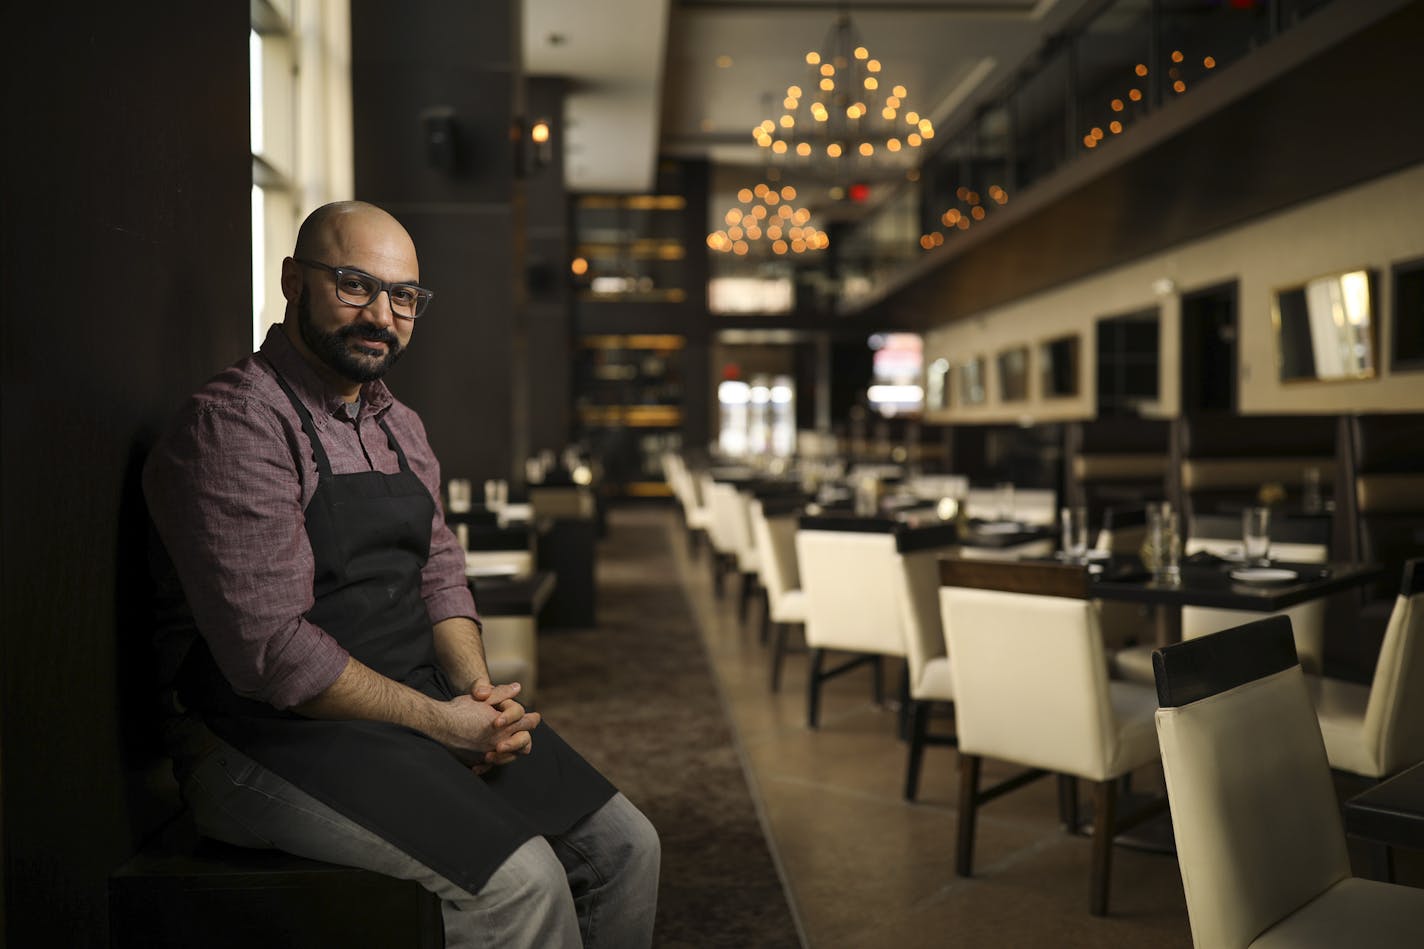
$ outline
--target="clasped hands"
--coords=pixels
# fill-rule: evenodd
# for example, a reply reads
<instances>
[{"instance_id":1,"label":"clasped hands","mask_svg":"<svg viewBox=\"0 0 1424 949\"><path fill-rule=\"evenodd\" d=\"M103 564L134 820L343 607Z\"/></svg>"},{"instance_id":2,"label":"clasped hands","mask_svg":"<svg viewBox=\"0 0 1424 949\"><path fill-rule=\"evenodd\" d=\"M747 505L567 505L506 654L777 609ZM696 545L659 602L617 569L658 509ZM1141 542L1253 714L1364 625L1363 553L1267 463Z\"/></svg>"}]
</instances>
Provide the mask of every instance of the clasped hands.
<instances>
[{"instance_id":1,"label":"clasped hands","mask_svg":"<svg viewBox=\"0 0 1424 949\"><path fill-rule=\"evenodd\" d=\"M447 703L456 721L459 740L451 745L457 756L477 774L484 774L495 766L507 764L532 751L532 731L542 719L538 712L528 712L514 699L522 689L519 683L494 685L482 677L473 683L468 694L459 696Z\"/></svg>"}]
</instances>

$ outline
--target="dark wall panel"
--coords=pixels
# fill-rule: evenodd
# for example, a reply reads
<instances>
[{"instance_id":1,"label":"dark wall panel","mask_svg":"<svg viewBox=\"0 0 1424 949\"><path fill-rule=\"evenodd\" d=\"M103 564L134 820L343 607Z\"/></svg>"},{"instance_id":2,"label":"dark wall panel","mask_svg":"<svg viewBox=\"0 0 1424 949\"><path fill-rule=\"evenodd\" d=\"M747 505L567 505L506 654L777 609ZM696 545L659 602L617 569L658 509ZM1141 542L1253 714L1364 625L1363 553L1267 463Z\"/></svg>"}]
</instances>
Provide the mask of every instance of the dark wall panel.
<instances>
[{"instance_id":1,"label":"dark wall panel","mask_svg":"<svg viewBox=\"0 0 1424 949\"><path fill-rule=\"evenodd\" d=\"M522 183L517 174L519 153L512 135L522 102L518 2L504 0L475 3L439 0L412 5L356 0L352 5L352 62L356 197L384 206L406 225L416 242L424 279L438 295L429 313L422 318L406 357L388 378L394 391L422 415L445 474L476 479L511 477L527 451L528 397L514 385L523 372L527 344L522 286L524 266ZM429 116L446 113L455 143L453 160L429 139Z\"/></svg>"},{"instance_id":2,"label":"dark wall panel","mask_svg":"<svg viewBox=\"0 0 1424 949\"><path fill-rule=\"evenodd\" d=\"M173 804L146 785L164 780L143 718L142 651L148 636L144 550L146 518L137 484L138 466L157 429L202 380L251 349L250 164L247 111L248 5L162 2L145 6L141 16L123 5L84 0L66 5L25 4L8 12L6 67L8 147L5 151L3 231L3 337L0 341L3 424L3 600L0 605L0 748L2 752L6 937L12 946L106 947L106 877Z\"/></svg>"}]
</instances>

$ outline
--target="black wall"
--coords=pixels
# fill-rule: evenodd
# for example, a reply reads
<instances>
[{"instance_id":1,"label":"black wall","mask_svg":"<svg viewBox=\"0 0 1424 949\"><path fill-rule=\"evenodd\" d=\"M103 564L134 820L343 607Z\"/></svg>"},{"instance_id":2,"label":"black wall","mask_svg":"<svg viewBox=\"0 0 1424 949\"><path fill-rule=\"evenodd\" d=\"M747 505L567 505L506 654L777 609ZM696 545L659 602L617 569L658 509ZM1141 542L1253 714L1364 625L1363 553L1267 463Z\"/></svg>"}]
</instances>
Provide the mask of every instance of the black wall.
<instances>
[{"instance_id":1,"label":"black wall","mask_svg":"<svg viewBox=\"0 0 1424 949\"><path fill-rule=\"evenodd\" d=\"M201 381L251 349L250 166L247 114L248 5L158 1L142 7L83 0L64 4L22 4L6 11L6 127L3 224L3 334L0 339L3 546L0 550L0 753L3 757L4 909L5 935L10 946L105 947L107 875L173 804L144 784L164 781L135 722L138 647L146 643L144 547L146 518L137 484L137 467L156 430Z\"/></svg>"},{"instance_id":2,"label":"black wall","mask_svg":"<svg viewBox=\"0 0 1424 949\"><path fill-rule=\"evenodd\" d=\"M528 453L528 390L516 385L529 362L523 274L525 265L523 186L516 124L523 104L519 4L516 0L427 0L418 4L398 4L380 0L354 0L352 7L352 66L356 196L390 210L412 234L420 257L422 280L437 293L430 312L420 320L407 354L388 379L396 394L421 414L445 475L475 478L513 477ZM451 114L456 144L450 165L431 147L423 118L434 109Z\"/></svg>"}]
</instances>

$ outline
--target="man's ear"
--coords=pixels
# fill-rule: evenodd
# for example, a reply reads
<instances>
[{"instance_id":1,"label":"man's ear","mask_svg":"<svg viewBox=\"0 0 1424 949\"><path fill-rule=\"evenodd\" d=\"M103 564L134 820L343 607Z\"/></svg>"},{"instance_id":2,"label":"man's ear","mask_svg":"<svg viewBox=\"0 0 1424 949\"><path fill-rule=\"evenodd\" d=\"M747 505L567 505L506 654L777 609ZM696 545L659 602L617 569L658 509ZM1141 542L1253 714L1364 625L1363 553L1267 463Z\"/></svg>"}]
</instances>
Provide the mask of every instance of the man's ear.
<instances>
[{"instance_id":1,"label":"man's ear","mask_svg":"<svg viewBox=\"0 0 1424 949\"><path fill-rule=\"evenodd\" d=\"M284 298L290 303L296 303L299 299L304 282L303 267L290 257L285 257L282 262L280 284Z\"/></svg>"}]
</instances>

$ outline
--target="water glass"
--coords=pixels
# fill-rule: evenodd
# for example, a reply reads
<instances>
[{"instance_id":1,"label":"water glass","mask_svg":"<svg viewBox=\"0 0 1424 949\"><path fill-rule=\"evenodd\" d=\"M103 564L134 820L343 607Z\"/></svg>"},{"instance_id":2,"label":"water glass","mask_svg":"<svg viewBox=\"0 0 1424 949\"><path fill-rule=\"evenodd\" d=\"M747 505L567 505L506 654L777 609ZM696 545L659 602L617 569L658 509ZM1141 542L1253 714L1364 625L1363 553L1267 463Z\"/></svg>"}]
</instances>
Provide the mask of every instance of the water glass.
<instances>
[{"instance_id":1,"label":"water glass","mask_svg":"<svg viewBox=\"0 0 1424 949\"><path fill-rule=\"evenodd\" d=\"M1068 506L1060 509L1060 520L1062 532L1062 548L1066 557L1070 562L1081 563L1086 560L1088 545L1087 509L1083 506Z\"/></svg>"},{"instance_id":2,"label":"water glass","mask_svg":"<svg viewBox=\"0 0 1424 949\"><path fill-rule=\"evenodd\" d=\"M468 479L460 478L450 478L447 483L447 508L450 512L457 513L469 512L471 504L471 484Z\"/></svg>"},{"instance_id":3,"label":"water glass","mask_svg":"<svg viewBox=\"0 0 1424 949\"><path fill-rule=\"evenodd\" d=\"M1270 543L1270 509L1266 507L1249 507L1242 512L1242 533L1245 560L1249 564L1267 564L1268 558Z\"/></svg>"},{"instance_id":4,"label":"water glass","mask_svg":"<svg viewBox=\"0 0 1424 949\"><path fill-rule=\"evenodd\" d=\"M1304 470L1302 504L1305 513L1312 514L1320 513L1323 508L1321 489L1321 473L1319 468L1311 466Z\"/></svg>"},{"instance_id":5,"label":"water glass","mask_svg":"<svg viewBox=\"0 0 1424 949\"><path fill-rule=\"evenodd\" d=\"M1012 521L1014 517L1014 485L1010 482L1002 482L996 485L996 495L997 521Z\"/></svg>"},{"instance_id":6,"label":"water glass","mask_svg":"<svg viewBox=\"0 0 1424 949\"><path fill-rule=\"evenodd\" d=\"M507 503L507 481L500 479L485 480L484 489L485 507L490 511L501 512Z\"/></svg>"}]
</instances>

